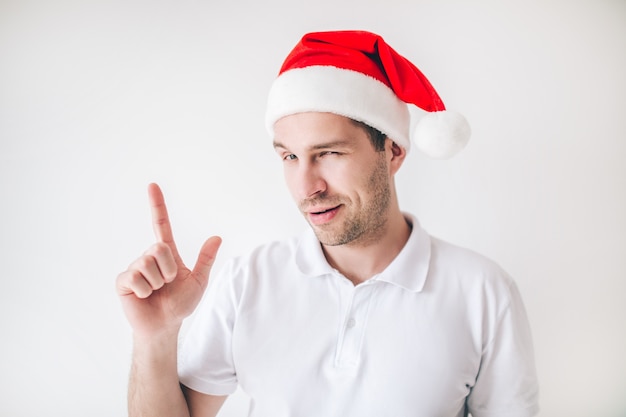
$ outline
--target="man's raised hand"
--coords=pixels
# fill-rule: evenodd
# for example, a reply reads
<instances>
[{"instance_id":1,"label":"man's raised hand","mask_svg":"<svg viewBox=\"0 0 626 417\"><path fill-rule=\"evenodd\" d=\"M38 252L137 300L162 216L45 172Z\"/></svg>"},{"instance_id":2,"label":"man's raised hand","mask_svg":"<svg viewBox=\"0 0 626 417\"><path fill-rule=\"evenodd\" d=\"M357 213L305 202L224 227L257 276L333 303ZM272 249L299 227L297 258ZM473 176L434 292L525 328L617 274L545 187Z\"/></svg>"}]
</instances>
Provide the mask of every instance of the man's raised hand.
<instances>
[{"instance_id":1,"label":"man's raised hand","mask_svg":"<svg viewBox=\"0 0 626 417\"><path fill-rule=\"evenodd\" d=\"M157 242L118 276L116 283L117 291L130 324L136 334L151 335L166 331L177 331L183 319L193 312L207 287L209 274L221 242L220 238L216 236L209 238L202 246L195 265L191 270L185 266L178 252L174 239L163 194L157 184L150 184L148 190L154 232Z\"/></svg>"}]
</instances>

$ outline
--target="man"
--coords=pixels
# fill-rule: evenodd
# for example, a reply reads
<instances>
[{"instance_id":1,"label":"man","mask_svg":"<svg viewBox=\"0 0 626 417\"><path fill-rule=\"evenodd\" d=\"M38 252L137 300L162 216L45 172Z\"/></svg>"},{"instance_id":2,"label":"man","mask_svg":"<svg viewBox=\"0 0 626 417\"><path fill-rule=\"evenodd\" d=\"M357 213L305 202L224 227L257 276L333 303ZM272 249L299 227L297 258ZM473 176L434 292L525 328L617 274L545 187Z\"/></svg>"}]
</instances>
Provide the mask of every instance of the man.
<instances>
[{"instance_id":1,"label":"man","mask_svg":"<svg viewBox=\"0 0 626 417\"><path fill-rule=\"evenodd\" d=\"M306 34L288 56L270 92L266 121L291 194L311 228L305 235L282 242L272 242L227 263L202 302L184 340L178 341L182 320L197 308L221 240L213 236L203 246L194 269L188 269L178 255L161 190L154 183L148 187L157 243L117 278L117 289L134 334L134 350L129 391L130 416L215 416L224 401L239 385L251 397L250 416L467 416L531 416L537 413L537 387L530 333L522 301L512 279L491 260L427 235L413 215L400 211L394 179L410 147L408 104L413 104L429 112L417 126L416 143L433 157L443 157L463 147L470 131L463 118L446 111L438 95L420 71L386 44L380 36L366 32L343 31Z\"/></svg>"}]
</instances>

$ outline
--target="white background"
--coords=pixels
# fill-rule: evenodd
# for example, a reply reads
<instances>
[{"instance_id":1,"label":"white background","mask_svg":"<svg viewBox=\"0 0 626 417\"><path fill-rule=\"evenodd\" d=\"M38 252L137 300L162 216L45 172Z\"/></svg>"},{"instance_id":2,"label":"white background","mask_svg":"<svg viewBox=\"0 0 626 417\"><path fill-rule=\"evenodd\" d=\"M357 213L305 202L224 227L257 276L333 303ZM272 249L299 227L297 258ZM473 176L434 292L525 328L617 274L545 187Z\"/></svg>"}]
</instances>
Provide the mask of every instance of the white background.
<instances>
[{"instance_id":1,"label":"white background","mask_svg":"<svg viewBox=\"0 0 626 417\"><path fill-rule=\"evenodd\" d=\"M153 242L145 186L155 180L164 187L181 252L191 264L204 238L216 233L225 238L218 264L267 240L289 236L305 227L285 188L280 165L262 125L266 93L284 57L306 31L333 29L367 29L378 33L423 70L449 107L465 113L473 127L473 140L459 156L447 161L432 161L413 150L396 178L403 209L416 213L424 227L434 235L478 251L497 261L516 278L526 303L534 335L541 388L541 417L623 417L626 407L626 1L400 1L265 1L261 2L171 1L0 1L0 416L124 416L131 344L130 333L114 291L115 276ZM225 405L222 416L245 416L245 397L240 391Z\"/></svg>"}]
</instances>

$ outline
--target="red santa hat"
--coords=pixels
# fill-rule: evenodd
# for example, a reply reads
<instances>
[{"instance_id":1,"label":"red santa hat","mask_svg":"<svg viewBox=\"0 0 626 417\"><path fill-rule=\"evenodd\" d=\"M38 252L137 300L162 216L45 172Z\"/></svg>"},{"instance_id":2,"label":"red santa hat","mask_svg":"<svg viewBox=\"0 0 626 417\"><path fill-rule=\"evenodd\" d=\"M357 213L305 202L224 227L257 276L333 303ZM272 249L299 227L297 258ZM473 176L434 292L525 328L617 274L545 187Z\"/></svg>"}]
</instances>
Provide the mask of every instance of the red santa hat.
<instances>
[{"instance_id":1,"label":"red santa hat","mask_svg":"<svg viewBox=\"0 0 626 417\"><path fill-rule=\"evenodd\" d=\"M411 145L409 104L426 112L414 126L413 139L420 150L434 158L447 158L461 150L469 140L470 128L464 117L458 113L446 110L443 102L431 84L415 65L392 49L379 35L364 31L331 31L306 34L288 55L270 89L266 114L266 127L272 136L274 123L284 116L302 112L314 111L335 113L364 123L379 130L408 151Z\"/></svg>"}]
</instances>

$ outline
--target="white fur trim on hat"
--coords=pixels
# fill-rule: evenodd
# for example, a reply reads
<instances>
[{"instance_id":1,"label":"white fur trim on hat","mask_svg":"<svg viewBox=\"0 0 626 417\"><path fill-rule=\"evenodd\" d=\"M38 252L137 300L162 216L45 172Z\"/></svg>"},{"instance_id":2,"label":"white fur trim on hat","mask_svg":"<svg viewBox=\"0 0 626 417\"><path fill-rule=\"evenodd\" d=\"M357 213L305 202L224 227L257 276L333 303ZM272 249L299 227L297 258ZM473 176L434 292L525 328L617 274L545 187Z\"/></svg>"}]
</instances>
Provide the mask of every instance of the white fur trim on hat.
<instances>
[{"instance_id":1,"label":"white fur trim on hat","mask_svg":"<svg viewBox=\"0 0 626 417\"><path fill-rule=\"evenodd\" d=\"M269 94L265 120L267 130L272 137L274 123L281 118L292 114L313 111L335 113L364 123L379 130L408 151L410 147L410 114L406 103L399 99L391 89L381 82L362 73L330 66L311 66L287 70L274 80Z\"/></svg>"}]
</instances>

